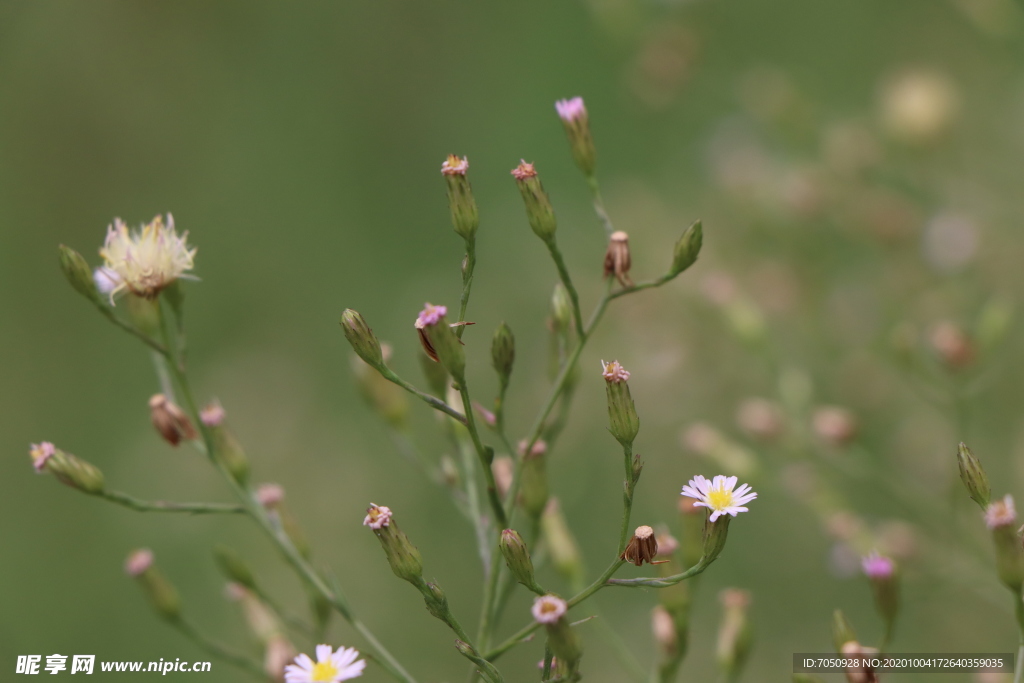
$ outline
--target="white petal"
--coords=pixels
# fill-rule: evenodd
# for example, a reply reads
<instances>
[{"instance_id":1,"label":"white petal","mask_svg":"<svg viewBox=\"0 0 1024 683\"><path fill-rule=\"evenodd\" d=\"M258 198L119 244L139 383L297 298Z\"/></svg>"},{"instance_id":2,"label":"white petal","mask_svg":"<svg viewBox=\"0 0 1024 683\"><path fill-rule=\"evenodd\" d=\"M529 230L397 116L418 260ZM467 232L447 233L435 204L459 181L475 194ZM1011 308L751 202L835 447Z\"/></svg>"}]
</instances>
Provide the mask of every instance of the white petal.
<instances>
[{"instance_id":1,"label":"white petal","mask_svg":"<svg viewBox=\"0 0 1024 683\"><path fill-rule=\"evenodd\" d=\"M724 483L726 490L733 490L738 480L737 476L733 476L725 478Z\"/></svg>"},{"instance_id":2,"label":"white petal","mask_svg":"<svg viewBox=\"0 0 1024 683\"><path fill-rule=\"evenodd\" d=\"M719 489L723 487L725 480L726 479L724 475L717 475L713 478L711 488L715 489Z\"/></svg>"},{"instance_id":3,"label":"white petal","mask_svg":"<svg viewBox=\"0 0 1024 683\"><path fill-rule=\"evenodd\" d=\"M358 658L359 654L357 650L353 648L339 648L332 656L332 662L337 669L342 670Z\"/></svg>"},{"instance_id":4,"label":"white petal","mask_svg":"<svg viewBox=\"0 0 1024 683\"><path fill-rule=\"evenodd\" d=\"M715 522L722 513L722 511L714 510L716 511L713 511L709 518L710 523L711 522Z\"/></svg>"},{"instance_id":5,"label":"white petal","mask_svg":"<svg viewBox=\"0 0 1024 683\"><path fill-rule=\"evenodd\" d=\"M366 665L366 660L361 660L352 664L340 672L340 676L335 680L340 681L347 680L361 676Z\"/></svg>"},{"instance_id":6,"label":"white petal","mask_svg":"<svg viewBox=\"0 0 1024 683\"><path fill-rule=\"evenodd\" d=\"M333 648L329 645L321 644L316 646L315 650L318 662L330 661L333 653Z\"/></svg>"},{"instance_id":7,"label":"white petal","mask_svg":"<svg viewBox=\"0 0 1024 683\"><path fill-rule=\"evenodd\" d=\"M296 664L302 669L309 671L313 671L314 663L308 655L302 653L295 658Z\"/></svg>"},{"instance_id":8,"label":"white petal","mask_svg":"<svg viewBox=\"0 0 1024 683\"><path fill-rule=\"evenodd\" d=\"M285 683L311 683L311 678L310 671L305 670L295 665L289 665L285 667Z\"/></svg>"}]
</instances>

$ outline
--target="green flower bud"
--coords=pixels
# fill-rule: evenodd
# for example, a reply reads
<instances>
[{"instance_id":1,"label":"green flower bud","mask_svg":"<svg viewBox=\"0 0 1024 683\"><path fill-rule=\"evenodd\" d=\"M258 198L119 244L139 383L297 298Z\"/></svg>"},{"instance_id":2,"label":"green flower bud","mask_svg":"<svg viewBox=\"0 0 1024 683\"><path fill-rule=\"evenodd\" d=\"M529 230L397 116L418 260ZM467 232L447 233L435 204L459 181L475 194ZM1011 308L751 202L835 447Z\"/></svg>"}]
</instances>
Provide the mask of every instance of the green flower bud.
<instances>
[{"instance_id":1,"label":"green flower bud","mask_svg":"<svg viewBox=\"0 0 1024 683\"><path fill-rule=\"evenodd\" d=\"M419 588L424 598L425 604L428 611L431 615L447 623L451 620L451 614L447 598L443 590L435 583L423 583Z\"/></svg>"},{"instance_id":2,"label":"green flower bud","mask_svg":"<svg viewBox=\"0 0 1024 683\"><path fill-rule=\"evenodd\" d=\"M533 592L542 595L546 592L535 580L534 569L527 546L518 532L512 529L504 529L501 535L499 546L508 567L517 581Z\"/></svg>"},{"instance_id":3,"label":"green flower bud","mask_svg":"<svg viewBox=\"0 0 1024 683\"><path fill-rule=\"evenodd\" d=\"M551 304L551 316L553 332L561 337L565 337L571 328L573 316L573 311L570 297L564 285L560 282L555 285L552 297Z\"/></svg>"},{"instance_id":4,"label":"green flower bud","mask_svg":"<svg viewBox=\"0 0 1024 683\"><path fill-rule=\"evenodd\" d=\"M552 563L557 571L573 586L580 584L584 577L584 567L580 551L562 513L557 498L551 498L548 503L541 518L541 527L546 546L551 557Z\"/></svg>"},{"instance_id":5,"label":"green flower bud","mask_svg":"<svg viewBox=\"0 0 1024 683\"><path fill-rule=\"evenodd\" d=\"M390 565L396 576L409 582L418 587L423 586L422 569L422 559L420 553L411 543L407 537L398 527L392 516L391 511L388 507L371 504L363 523L371 528L381 544Z\"/></svg>"},{"instance_id":6,"label":"green flower bud","mask_svg":"<svg viewBox=\"0 0 1024 683\"><path fill-rule=\"evenodd\" d=\"M157 613L167 620L174 621L180 617L180 599L176 589L163 575L153 563L153 555L150 550L142 549L130 554L125 565L125 572L137 580L144 593Z\"/></svg>"},{"instance_id":7,"label":"green flower bud","mask_svg":"<svg viewBox=\"0 0 1024 683\"><path fill-rule=\"evenodd\" d=\"M446 369L438 362L427 354L419 355L421 368L431 393L436 397L443 399L447 395L447 390L450 385L450 377Z\"/></svg>"},{"instance_id":8,"label":"green flower bud","mask_svg":"<svg viewBox=\"0 0 1024 683\"><path fill-rule=\"evenodd\" d=\"M522 461L521 468L520 501L523 508L532 518L536 519L544 512L549 496L549 491L546 467L546 444L542 441L538 441L531 449L530 453L521 453ZM521 444L520 449L526 446Z\"/></svg>"},{"instance_id":9,"label":"green flower bud","mask_svg":"<svg viewBox=\"0 0 1024 683\"><path fill-rule=\"evenodd\" d=\"M522 195L530 225L535 234L548 244L553 241L557 225L553 209L549 199L538 177L533 164L523 161L511 172L515 179Z\"/></svg>"},{"instance_id":10,"label":"green flower bud","mask_svg":"<svg viewBox=\"0 0 1024 683\"><path fill-rule=\"evenodd\" d=\"M747 615L750 597L748 592L736 589L726 589L719 595L724 609L722 622L718 633L717 658L726 680L736 680L748 658L752 644L752 633Z\"/></svg>"},{"instance_id":11,"label":"green flower bud","mask_svg":"<svg viewBox=\"0 0 1024 683\"><path fill-rule=\"evenodd\" d=\"M46 471L55 476L61 483L91 495L96 495L104 492L104 477L101 471L93 465L57 448L51 442L43 442L39 444L32 444L30 450L34 468L39 473Z\"/></svg>"},{"instance_id":12,"label":"green flower bud","mask_svg":"<svg viewBox=\"0 0 1024 683\"><path fill-rule=\"evenodd\" d=\"M90 268L82 255L76 251L64 245L59 245L59 258L60 266L65 276L76 291L95 303L100 302L100 296L96 288Z\"/></svg>"},{"instance_id":13,"label":"green flower bud","mask_svg":"<svg viewBox=\"0 0 1024 683\"><path fill-rule=\"evenodd\" d=\"M535 599L532 609L532 613L536 621L545 626L548 636L548 645L559 661L560 673L565 666L570 674L575 672L582 654L582 644L578 636L573 630L566 617L568 606L567 602L558 596L551 594L546 594Z\"/></svg>"},{"instance_id":14,"label":"green flower bud","mask_svg":"<svg viewBox=\"0 0 1024 683\"><path fill-rule=\"evenodd\" d=\"M960 476L971 498L984 509L988 506L991 500L991 488L986 474L979 460L962 441L958 447L957 459Z\"/></svg>"},{"instance_id":15,"label":"green flower bud","mask_svg":"<svg viewBox=\"0 0 1024 683\"><path fill-rule=\"evenodd\" d=\"M452 222L455 232L468 241L473 241L479 222L478 209L466 173L468 169L468 161L465 157L461 158L450 154L443 164L441 171L446 181L448 193L448 199Z\"/></svg>"},{"instance_id":16,"label":"green flower bud","mask_svg":"<svg viewBox=\"0 0 1024 683\"><path fill-rule=\"evenodd\" d=\"M214 550L214 556L217 566L228 579L251 590L255 590L256 586L255 578L251 571L239 554L234 549L220 544Z\"/></svg>"},{"instance_id":17,"label":"green flower bud","mask_svg":"<svg viewBox=\"0 0 1024 683\"><path fill-rule=\"evenodd\" d=\"M836 652L841 653L845 644L852 642L857 642L857 637L855 632L842 611L838 609L833 612L833 639Z\"/></svg>"},{"instance_id":18,"label":"green flower bud","mask_svg":"<svg viewBox=\"0 0 1024 683\"><path fill-rule=\"evenodd\" d=\"M249 481L250 467L248 459L241 444L228 427L224 424L225 414L224 410L219 403L215 402L204 407L200 412L200 419L208 429L214 444L214 454L223 464L225 468L235 481L244 486Z\"/></svg>"},{"instance_id":19,"label":"green flower bud","mask_svg":"<svg viewBox=\"0 0 1024 683\"><path fill-rule=\"evenodd\" d=\"M616 360L605 364L602 360L603 374L606 381L606 387L610 425L609 429L613 436L626 448L630 448L639 431L639 419L629 389L627 381L630 375Z\"/></svg>"},{"instance_id":20,"label":"green flower bud","mask_svg":"<svg viewBox=\"0 0 1024 683\"><path fill-rule=\"evenodd\" d=\"M515 358L515 339L513 333L506 323L502 322L496 330L492 342L492 364L498 375L502 387L507 387Z\"/></svg>"},{"instance_id":21,"label":"green flower bud","mask_svg":"<svg viewBox=\"0 0 1024 683\"><path fill-rule=\"evenodd\" d=\"M671 277L675 277L693 265L697 259L702 245L702 223L699 219L689 227L675 244L672 263L669 273Z\"/></svg>"},{"instance_id":22,"label":"green flower bud","mask_svg":"<svg viewBox=\"0 0 1024 683\"><path fill-rule=\"evenodd\" d=\"M384 363L381 345L361 314L352 309L346 309L343 313L340 323L344 333L357 355L373 368L379 369L383 367Z\"/></svg>"},{"instance_id":23,"label":"green flower bud","mask_svg":"<svg viewBox=\"0 0 1024 683\"><path fill-rule=\"evenodd\" d=\"M583 173L589 178L594 175L596 163L596 152L589 125L589 117L583 99L578 96L570 99L557 101L555 107L565 129L574 161Z\"/></svg>"}]
</instances>

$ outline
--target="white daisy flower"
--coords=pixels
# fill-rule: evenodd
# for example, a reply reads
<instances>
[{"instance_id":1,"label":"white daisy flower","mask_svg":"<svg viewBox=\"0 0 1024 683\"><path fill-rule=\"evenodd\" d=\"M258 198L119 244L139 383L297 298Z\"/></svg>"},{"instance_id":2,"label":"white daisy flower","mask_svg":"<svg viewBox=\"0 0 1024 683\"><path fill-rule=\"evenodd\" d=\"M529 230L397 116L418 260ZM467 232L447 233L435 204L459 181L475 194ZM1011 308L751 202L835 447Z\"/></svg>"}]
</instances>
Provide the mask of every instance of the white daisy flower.
<instances>
[{"instance_id":1,"label":"white daisy flower","mask_svg":"<svg viewBox=\"0 0 1024 683\"><path fill-rule=\"evenodd\" d=\"M566 601L552 594L548 594L536 598L532 607L532 613L536 621L543 624L552 624L557 622L566 612L568 608Z\"/></svg>"},{"instance_id":2,"label":"white daisy flower","mask_svg":"<svg viewBox=\"0 0 1024 683\"><path fill-rule=\"evenodd\" d=\"M737 476L727 477L723 475L717 475L710 481L701 475L696 475L688 484L682 488L682 495L692 498L697 499L695 506L702 506L711 510L710 521L714 522L723 514L728 514L734 517L740 512L749 511L744 505L758 496L752 491L749 485L744 484L734 491L737 481Z\"/></svg>"},{"instance_id":3,"label":"white daisy flower","mask_svg":"<svg viewBox=\"0 0 1024 683\"><path fill-rule=\"evenodd\" d=\"M291 664L285 667L285 683L337 683L361 676L366 665L365 660L357 660L359 653L356 649L339 647L335 652L330 645L322 644L316 647L317 662L314 663L308 655L300 654L295 659L295 664Z\"/></svg>"},{"instance_id":4,"label":"white daisy flower","mask_svg":"<svg viewBox=\"0 0 1024 683\"><path fill-rule=\"evenodd\" d=\"M168 213L166 225L160 215L138 230L130 231L123 221L115 219L114 225L109 226L104 246L100 250L100 256L106 261L96 276L100 290L109 293L112 302L114 296L126 290L143 297L153 297L180 277L188 277L184 272L192 269L196 249L187 245L187 231L180 236L176 233L172 216Z\"/></svg>"}]
</instances>

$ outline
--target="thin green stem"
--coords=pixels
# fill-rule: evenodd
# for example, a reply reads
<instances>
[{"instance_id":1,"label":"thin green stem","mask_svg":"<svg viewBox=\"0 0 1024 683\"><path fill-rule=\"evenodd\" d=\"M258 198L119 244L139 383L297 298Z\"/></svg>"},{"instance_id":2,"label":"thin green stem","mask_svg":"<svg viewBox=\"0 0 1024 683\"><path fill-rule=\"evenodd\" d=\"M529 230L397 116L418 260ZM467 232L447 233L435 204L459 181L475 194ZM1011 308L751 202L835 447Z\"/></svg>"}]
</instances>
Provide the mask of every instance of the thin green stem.
<instances>
[{"instance_id":1,"label":"thin green stem","mask_svg":"<svg viewBox=\"0 0 1024 683\"><path fill-rule=\"evenodd\" d=\"M605 208L597 179L593 174L586 177L588 184L591 190L594 210L603 226L607 236L610 236L615 230L610 218Z\"/></svg>"},{"instance_id":2,"label":"thin green stem","mask_svg":"<svg viewBox=\"0 0 1024 683\"><path fill-rule=\"evenodd\" d=\"M466 252L465 261L463 267L463 290L461 295L460 304L459 322L465 322L467 309L473 281L473 276L476 262L475 247L475 237L465 241L466 245ZM455 328L456 336L461 339L465 329L465 325L460 325Z\"/></svg>"},{"instance_id":3,"label":"thin green stem","mask_svg":"<svg viewBox=\"0 0 1024 683\"><path fill-rule=\"evenodd\" d=\"M559 276L569 295L573 310L573 314L577 332L581 337L584 332L584 326L581 313L578 294L576 289L572 281L563 257L553 237L546 241L547 246L558 271Z\"/></svg>"},{"instance_id":4,"label":"thin green stem","mask_svg":"<svg viewBox=\"0 0 1024 683\"><path fill-rule=\"evenodd\" d=\"M465 424L477 453L488 489L488 499L498 527L499 531L507 527L508 521L496 484L491 465L493 458L493 450L488 449L481 441L473 413L471 398L464 379L458 387L462 398L465 415Z\"/></svg>"},{"instance_id":5,"label":"thin green stem","mask_svg":"<svg viewBox=\"0 0 1024 683\"><path fill-rule=\"evenodd\" d=\"M1014 683L1020 683L1024 682L1024 596L1019 589L1013 592L1015 618L1017 622L1019 634L1019 644L1015 668Z\"/></svg>"},{"instance_id":6,"label":"thin green stem","mask_svg":"<svg viewBox=\"0 0 1024 683\"><path fill-rule=\"evenodd\" d=\"M629 537L629 525L634 494L635 486L639 478L639 475L634 475L632 465L632 447L623 445L623 450L625 465L625 476L623 496L623 510L618 548L618 553L620 556L624 553Z\"/></svg>"},{"instance_id":7,"label":"thin green stem","mask_svg":"<svg viewBox=\"0 0 1024 683\"><path fill-rule=\"evenodd\" d=\"M705 562L703 557L697 564L681 573L666 577L644 577L629 579L610 579L606 582L608 586L632 587L642 587L663 588L675 585L700 574L710 565L710 562Z\"/></svg>"},{"instance_id":8,"label":"thin green stem","mask_svg":"<svg viewBox=\"0 0 1024 683\"><path fill-rule=\"evenodd\" d=\"M217 643L206 638L190 623L179 617L170 622L176 629L191 640L204 651L213 656L246 671L263 680L274 681L258 663L243 655L234 652Z\"/></svg>"},{"instance_id":9,"label":"thin green stem","mask_svg":"<svg viewBox=\"0 0 1024 683\"><path fill-rule=\"evenodd\" d=\"M647 289L659 287L674 279L678 275L666 274L654 280L638 283L630 287L623 288L612 293L609 298L613 299Z\"/></svg>"},{"instance_id":10,"label":"thin green stem","mask_svg":"<svg viewBox=\"0 0 1024 683\"><path fill-rule=\"evenodd\" d=\"M385 366L380 371L382 376L389 381L401 387L415 396L416 396L435 409L450 416L462 424L467 424L467 420L466 416L449 406L448 404L434 396L426 393L420 390L394 373L391 369ZM472 411L467 407L467 414Z\"/></svg>"},{"instance_id":11,"label":"thin green stem","mask_svg":"<svg viewBox=\"0 0 1024 683\"><path fill-rule=\"evenodd\" d=\"M97 309L112 323L139 339L152 349L166 356L168 353L168 347L155 340L147 334L135 326L118 318L113 310L100 302L95 302Z\"/></svg>"},{"instance_id":12,"label":"thin green stem","mask_svg":"<svg viewBox=\"0 0 1024 683\"><path fill-rule=\"evenodd\" d=\"M145 501L120 492L105 490L97 495L107 500L139 512L172 512L198 514L206 514L227 513L231 514L246 513L246 508L240 505L221 503L190 503L163 501Z\"/></svg>"}]
</instances>

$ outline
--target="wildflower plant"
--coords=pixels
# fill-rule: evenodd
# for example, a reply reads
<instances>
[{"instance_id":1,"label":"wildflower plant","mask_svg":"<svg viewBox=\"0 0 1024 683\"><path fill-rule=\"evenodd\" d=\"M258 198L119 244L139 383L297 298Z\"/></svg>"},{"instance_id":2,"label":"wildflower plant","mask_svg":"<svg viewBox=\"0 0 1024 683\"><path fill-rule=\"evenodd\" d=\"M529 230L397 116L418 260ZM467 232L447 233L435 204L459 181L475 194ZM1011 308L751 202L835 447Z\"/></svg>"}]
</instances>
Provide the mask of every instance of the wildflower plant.
<instances>
[{"instance_id":1,"label":"wildflower plant","mask_svg":"<svg viewBox=\"0 0 1024 683\"><path fill-rule=\"evenodd\" d=\"M551 308L552 373L549 393L520 439L513 439L505 415L506 395L516 370L516 337L505 322L491 336L470 330L477 236L486 236L469 179L469 159L451 155L442 164L453 228L464 244L460 299L447 305L428 303L408 320L422 347L425 390L392 370L390 346L381 343L362 314L349 308L341 314L341 330L355 352L356 379L364 396L394 433L397 448L415 451L404 435L407 395L438 413L461 460L435 463L414 452L429 479L445 487L469 523L480 561L482 604L475 630L466 630L466 615L456 615L443 588L424 577L424 566L439 560L420 550L399 526L403 516L417 513L392 500L391 507L370 503L361 525L376 536L394 576L416 588L427 610L453 635L453 652L469 661L472 676L493 683L523 679L523 672L502 671L502 655L533 640L543 641L542 681L578 681L585 674L585 642L595 634L618 642L612 626L573 620L574 609L607 587L660 589L652 632L661 657L644 676L661 682L674 681L687 648L692 590L688 581L705 571L723 552L730 524L758 495L732 475L696 476L681 488L679 540L646 524L632 527L631 512L645 463L633 448L642 423L628 383L646 381L641 373L630 373L616 360L600 363L607 398L608 430L623 455L622 523L608 534L605 568L587 579L570 526L554 495L546 464L566 419L566 410L583 372L598 383L598 367L580 364L584 350L608 310L620 300L669 283L695 263L702 245L702 225L698 220L666 251L667 270L656 278L634 280L627 233L614 228L598 191L596 149L584 100L575 98L556 103L575 163L584 174L607 245L605 260L593 264L592 277L604 275L603 293L587 316L559 244L556 214L534 163L522 160L511 172L525 205L527 223L549 253L557 282ZM182 279L192 279L197 251L168 215L133 231L118 219L109 229L95 269L75 250L60 246L60 264L71 285L109 320L147 345L156 357L161 390L148 401L156 434L173 446L193 448L205 455L236 502L149 502L111 488L96 467L47 441L31 446L33 469L89 494L137 511L241 515L253 522L286 560L309 596L309 619L297 618L270 594L242 556L228 546L215 549L215 558L263 651L262 662L209 638L194 623L189 606L148 550L133 551L125 566L161 618L214 656L252 674L254 679L301 683L348 680L376 670L405 683L415 683L415 664L400 662L356 614L336 580L312 563L312 550L286 504L285 490L275 484L254 484L246 452L230 427L229 411L215 399L201 405L192 389L187 360ZM727 592L717 659L730 681L737 677L750 648L746 592ZM499 389L490 403L474 392L477 378L467 371L467 356L489 354ZM358 648L325 641L329 622L337 615L359 636ZM541 584L546 563L567 579L572 594L557 595ZM529 612L508 614L508 599L517 588L536 595ZM621 578L615 576L625 563L652 565L652 576ZM895 572L882 576L880 556L864 564L873 581L891 581ZM988 519L1012 517L1012 503L1006 503ZM380 563L380 558L359 558L360 564ZM520 626L501 636L509 620ZM988 500L976 483L975 500Z\"/></svg>"}]
</instances>

